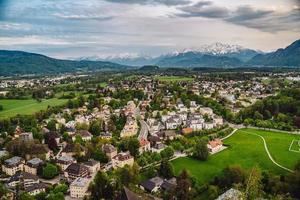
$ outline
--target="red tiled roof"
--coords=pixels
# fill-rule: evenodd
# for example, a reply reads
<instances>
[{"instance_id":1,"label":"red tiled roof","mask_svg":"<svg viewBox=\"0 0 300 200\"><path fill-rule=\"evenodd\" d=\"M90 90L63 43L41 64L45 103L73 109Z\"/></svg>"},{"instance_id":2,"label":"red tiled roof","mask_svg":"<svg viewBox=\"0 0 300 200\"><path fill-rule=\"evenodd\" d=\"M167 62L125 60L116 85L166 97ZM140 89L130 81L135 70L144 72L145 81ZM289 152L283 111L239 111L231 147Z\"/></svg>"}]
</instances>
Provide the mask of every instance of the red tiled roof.
<instances>
[{"instance_id":1,"label":"red tiled roof","mask_svg":"<svg viewBox=\"0 0 300 200\"><path fill-rule=\"evenodd\" d=\"M209 141L209 145L213 148L217 147L218 146L223 145L223 142L219 139L214 139L216 140Z\"/></svg>"}]
</instances>

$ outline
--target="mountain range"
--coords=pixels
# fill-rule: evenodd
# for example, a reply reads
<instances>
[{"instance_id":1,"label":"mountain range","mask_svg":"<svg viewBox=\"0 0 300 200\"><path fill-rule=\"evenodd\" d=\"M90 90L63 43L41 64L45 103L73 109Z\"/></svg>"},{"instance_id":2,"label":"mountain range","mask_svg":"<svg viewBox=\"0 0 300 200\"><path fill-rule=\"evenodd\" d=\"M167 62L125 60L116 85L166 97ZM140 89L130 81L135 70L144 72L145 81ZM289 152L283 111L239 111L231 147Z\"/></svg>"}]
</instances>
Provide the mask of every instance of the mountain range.
<instances>
[{"instance_id":1,"label":"mountain range","mask_svg":"<svg viewBox=\"0 0 300 200\"><path fill-rule=\"evenodd\" d=\"M39 54L31 53L20 51L14 51L0 50L0 76L22 75L27 74L51 74L84 71L114 70L126 69L129 67L122 65L118 64L104 61L82 61L64 60L52 58Z\"/></svg>"},{"instance_id":2,"label":"mountain range","mask_svg":"<svg viewBox=\"0 0 300 200\"><path fill-rule=\"evenodd\" d=\"M178 51L168 54L152 58L150 57L124 57L120 58L116 57L108 57L105 59L95 59L97 60L108 61L126 65L136 66L137 65L157 65L161 67L240 67L247 66L245 67L260 66L279 66L300 67L300 40L297 40L287 47L283 49L278 49L277 51L269 53L265 53L261 51L244 48L242 46L217 43L210 45L205 45L197 49L186 49L182 51Z\"/></svg>"},{"instance_id":3,"label":"mountain range","mask_svg":"<svg viewBox=\"0 0 300 200\"><path fill-rule=\"evenodd\" d=\"M160 67L183 67L187 68L194 67L258 67L266 66L291 67L300 67L300 40L297 40L287 47L283 49L279 49L270 53L266 53L241 47L237 45L226 45L219 43L209 45L196 49L188 49L181 51L155 57L136 56L110 57L104 59L95 57L85 58L81 58L77 60L65 60L52 58L39 54L31 53L20 51L14 51L0 50L0 76L20 75L29 74L51 74L73 72L100 71L103 70L119 70L136 69L132 66L157 65Z\"/></svg>"}]
</instances>

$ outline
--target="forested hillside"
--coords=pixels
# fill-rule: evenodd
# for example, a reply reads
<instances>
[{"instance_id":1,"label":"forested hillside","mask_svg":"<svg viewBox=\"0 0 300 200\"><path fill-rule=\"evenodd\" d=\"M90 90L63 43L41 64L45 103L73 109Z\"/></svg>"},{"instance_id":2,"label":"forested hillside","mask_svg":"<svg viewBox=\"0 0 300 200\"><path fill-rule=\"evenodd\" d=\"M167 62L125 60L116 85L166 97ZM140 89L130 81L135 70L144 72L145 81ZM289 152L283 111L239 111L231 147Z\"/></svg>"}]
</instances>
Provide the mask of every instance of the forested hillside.
<instances>
[{"instance_id":1,"label":"forested hillside","mask_svg":"<svg viewBox=\"0 0 300 200\"><path fill-rule=\"evenodd\" d=\"M291 130L295 129L300 128L300 88L294 88L292 89L286 89L282 91L276 96L268 97L262 100L257 102L253 105L247 108L246 108L239 112L236 118L237 122L242 122L246 125L253 125L261 127L269 128L273 128L285 130Z\"/></svg>"}]
</instances>

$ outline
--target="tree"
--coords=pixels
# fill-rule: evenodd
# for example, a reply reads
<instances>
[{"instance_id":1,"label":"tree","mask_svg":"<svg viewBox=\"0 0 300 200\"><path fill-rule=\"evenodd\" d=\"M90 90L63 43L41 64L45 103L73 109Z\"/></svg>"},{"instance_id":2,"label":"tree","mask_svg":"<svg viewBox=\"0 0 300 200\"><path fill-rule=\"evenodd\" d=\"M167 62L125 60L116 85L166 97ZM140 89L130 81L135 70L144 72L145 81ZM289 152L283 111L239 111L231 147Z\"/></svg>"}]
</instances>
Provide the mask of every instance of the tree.
<instances>
[{"instance_id":1,"label":"tree","mask_svg":"<svg viewBox=\"0 0 300 200\"><path fill-rule=\"evenodd\" d=\"M207 191L208 199L215 199L217 198L219 193L219 189L218 187L213 185L209 185Z\"/></svg>"},{"instance_id":2,"label":"tree","mask_svg":"<svg viewBox=\"0 0 300 200\"><path fill-rule=\"evenodd\" d=\"M64 194L66 194L68 189L68 186L65 184L58 184L60 185L56 185L52 192L55 193L59 193L60 192Z\"/></svg>"},{"instance_id":3,"label":"tree","mask_svg":"<svg viewBox=\"0 0 300 200\"><path fill-rule=\"evenodd\" d=\"M53 178L57 175L58 175L58 170L56 166L52 164L48 163L43 169L43 173L42 173L44 178L48 179L52 179Z\"/></svg>"},{"instance_id":4,"label":"tree","mask_svg":"<svg viewBox=\"0 0 300 200\"><path fill-rule=\"evenodd\" d=\"M46 200L47 198L47 193L43 192L41 192L36 195L35 196L35 200Z\"/></svg>"},{"instance_id":5,"label":"tree","mask_svg":"<svg viewBox=\"0 0 300 200\"><path fill-rule=\"evenodd\" d=\"M120 146L119 146L122 151L129 151L131 155L135 157L139 155L139 150L140 144L138 139L133 137L131 138L127 138L121 141Z\"/></svg>"},{"instance_id":6,"label":"tree","mask_svg":"<svg viewBox=\"0 0 300 200\"><path fill-rule=\"evenodd\" d=\"M108 162L108 158L106 154L100 149L96 149L92 154L92 158L95 160L100 161L100 163L106 163Z\"/></svg>"},{"instance_id":7,"label":"tree","mask_svg":"<svg viewBox=\"0 0 300 200\"><path fill-rule=\"evenodd\" d=\"M4 198L6 195L8 191L4 184L2 183L0 183L0 199Z\"/></svg>"},{"instance_id":8,"label":"tree","mask_svg":"<svg viewBox=\"0 0 300 200\"><path fill-rule=\"evenodd\" d=\"M127 186L131 183L133 184L137 184L138 180L138 177L139 171L138 167L135 163L132 167L128 166L126 166L122 168L118 168L116 171L116 176L120 181L121 184Z\"/></svg>"},{"instance_id":9,"label":"tree","mask_svg":"<svg viewBox=\"0 0 300 200\"><path fill-rule=\"evenodd\" d=\"M165 160L164 159L161 163L159 170L159 174L163 177L168 179L173 177L174 175L174 171L173 167L170 163L169 161Z\"/></svg>"},{"instance_id":10,"label":"tree","mask_svg":"<svg viewBox=\"0 0 300 200\"><path fill-rule=\"evenodd\" d=\"M107 176L104 172L98 171L93 182L90 186L89 189L91 193L91 198L92 200L107 199L113 199L113 195L114 193L113 188L110 181Z\"/></svg>"},{"instance_id":11,"label":"tree","mask_svg":"<svg viewBox=\"0 0 300 200\"><path fill-rule=\"evenodd\" d=\"M61 192L55 193L51 192L48 197L47 200L64 200L65 198L64 199L64 194Z\"/></svg>"},{"instance_id":12,"label":"tree","mask_svg":"<svg viewBox=\"0 0 300 200\"><path fill-rule=\"evenodd\" d=\"M191 185L189 178L189 176L186 170L184 169L181 173L177 179L176 193L177 199L187 200L189 195L189 192Z\"/></svg>"},{"instance_id":13,"label":"tree","mask_svg":"<svg viewBox=\"0 0 300 200\"><path fill-rule=\"evenodd\" d=\"M207 148L207 143L204 139L200 139L199 141L194 147L193 153L194 157L195 157L200 160L207 160L207 159L209 155L208 146Z\"/></svg>"},{"instance_id":14,"label":"tree","mask_svg":"<svg viewBox=\"0 0 300 200\"><path fill-rule=\"evenodd\" d=\"M20 195L20 200L35 200L35 198L27 193L25 192Z\"/></svg>"},{"instance_id":15,"label":"tree","mask_svg":"<svg viewBox=\"0 0 300 200\"><path fill-rule=\"evenodd\" d=\"M262 193L261 177L262 179L261 173L257 168L253 168L251 171L246 184L245 199L256 199L262 196L263 191Z\"/></svg>"},{"instance_id":16,"label":"tree","mask_svg":"<svg viewBox=\"0 0 300 200\"><path fill-rule=\"evenodd\" d=\"M243 170L240 166L229 166L223 170L223 173L222 184L227 187L231 187L234 184L243 183L245 180L245 176L246 176L244 171Z\"/></svg>"},{"instance_id":17,"label":"tree","mask_svg":"<svg viewBox=\"0 0 300 200\"><path fill-rule=\"evenodd\" d=\"M166 147L165 149L160 152L161 157L164 159L169 159L173 157L174 153L174 151L172 147Z\"/></svg>"},{"instance_id":18,"label":"tree","mask_svg":"<svg viewBox=\"0 0 300 200\"><path fill-rule=\"evenodd\" d=\"M262 120L263 119L263 115L260 113L261 112L255 111L254 115L254 119L258 120Z\"/></svg>"},{"instance_id":19,"label":"tree","mask_svg":"<svg viewBox=\"0 0 300 200\"><path fill-rule=\"evenodd\" d=\"M51 131L56 131L56 121L54 120L50 120L47 125L47 129L49 129Z\"/></svg>"},{"instance_id":20,"label":"tree","mask_svg":"<svg viewBox=\"0 0 300 200\"><path fill-rule=\"evenodd\" d=\"M94 136L99 136L102 129L102 123L101 125L100 121L92 121L90 125L89 130Z\"/></svg>"}]
</instances>

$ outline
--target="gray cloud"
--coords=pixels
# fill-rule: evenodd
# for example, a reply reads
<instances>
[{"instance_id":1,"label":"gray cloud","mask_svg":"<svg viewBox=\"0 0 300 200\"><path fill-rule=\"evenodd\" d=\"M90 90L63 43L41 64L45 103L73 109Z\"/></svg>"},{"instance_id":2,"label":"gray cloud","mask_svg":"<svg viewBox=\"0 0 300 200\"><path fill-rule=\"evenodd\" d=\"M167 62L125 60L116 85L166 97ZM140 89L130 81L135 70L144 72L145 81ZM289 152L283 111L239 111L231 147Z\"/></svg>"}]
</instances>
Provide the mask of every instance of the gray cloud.
<instances>
[{"instance_id":1,"label":"gray cloud","mask_svg":"<svg viewBox=\"0 0 300 200\"><path fill-rule=\"evenodd\" d=\"M196 4L185 6L178 8L181 12L181 13L176 14L176 16L188 18L190 17L217 18L230 23L251 28L258 29L262 31L269 32L276 32L285 30L289 30L296 31L300 30L300 17L299 8L295 8L295 9L285 13L277 13L273 10L255 9L254 7L246 5L240 6L234 10L229 10L228 8L215 5L212 1L202 1Z\"/></svg>"},{"instance_id":2,"label":"gray cloud","mask_svg":"<svg viewBox=\"0 0 300 200\"><path fill-rule=\"evenodd\" d=\"M229 11L227 8L223 7L216 6L210 1L201 1L196 4L179 8L183 13L178 14L178 16L185 17L197 17L216 18L224 18L228 16L229 15Z\"/></svg>"},{"instance_id":3,"label":"gray cloud","mask_svg":"<svg viewBox=\"0 0 300 200\"><path fill-rule=\"evenodd\" d=\"M270 14L274 12L275 11L267 10L262 10L254 9L253 7L249 6L240 6L236 11L232 13L232 17L228 18L227 21L234 22L248 21L250 20L262 18L269 15Z\"/></svg>"},{"instance_id":4,"label":"gray cloud","mask_svg":"<svg viewBox=\"0 0 300 200\"><path fill-rule=\"evenodd\" d=\"M150 4L161 4L169 6L187 5L188 4L192 2L189 0L106 0L106 1L115 3L132 4L139 4L143 5Z\"/></svg>"}]
</instances>

